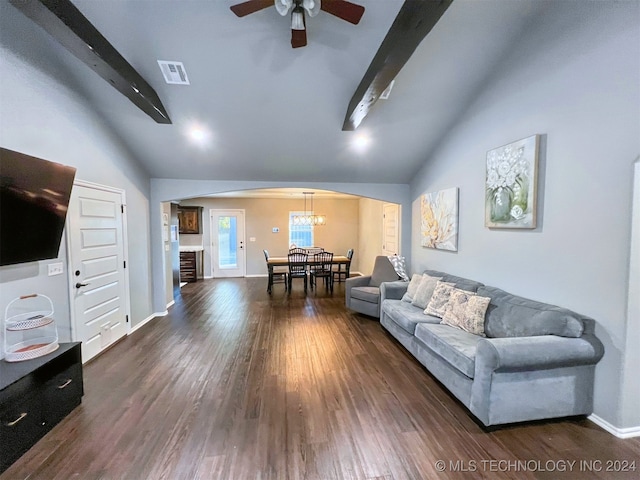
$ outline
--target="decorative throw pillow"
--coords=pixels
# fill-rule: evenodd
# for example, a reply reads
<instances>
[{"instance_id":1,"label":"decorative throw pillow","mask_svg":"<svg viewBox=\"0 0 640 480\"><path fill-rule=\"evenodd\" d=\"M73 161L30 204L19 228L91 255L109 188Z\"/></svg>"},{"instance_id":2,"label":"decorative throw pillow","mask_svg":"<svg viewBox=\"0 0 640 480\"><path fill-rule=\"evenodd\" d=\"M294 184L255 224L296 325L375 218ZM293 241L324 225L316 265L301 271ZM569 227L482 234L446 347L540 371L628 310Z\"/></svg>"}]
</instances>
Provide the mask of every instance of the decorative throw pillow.
<instances>
[{"instance_id":1,"label":"decorative throw pillow","mask_svg":"<svg viewBox=\"0 0 640 480\"><path fill-rule=\"evenodd\" d=\"M442 318L451 293L454 288L454 283L444 282L440 280L437 283L430 300L424 312L426 314L432 315L437 317Z\"/></svg>"},{"instance_id":2,"label":"decorative throw pillow","mask_svg":"<svg viewBox=\"0 0 640 480\"><path fill-rule=\"evenodd\" d=\"M405 261L405 257L401 256L393 255L395 256L388 256L389 261L390 261L399 277L405 281L410 281L406 271Z\"/></svg>"},{"instance_id":3,"label":"decorative throw pillow","mask_svg":"<svg viewBox=\"0 0 640 480\"><path fill-rule=\"evenodd\" d=\"M474 293L458 289L454 289L451 294L448 302L446 306L444 315L441 323L455 327L476 335L484 336L484 319L486 311L490 301L489 297L479 297Z\"/></svg>"},{"instance_id":4,"label":"decorative throw pillow","mask_svg":"<svg viewBox=\"0 0 640 480\"><path fill-rule=\"evenodd\" d=\"M438 281L441 280L441 277L432 277L426 274L424 274L413 298L411 303L416 306L422 309L425 309L431 299L431 298L436 287Z\"/></svg>"},{"instance_id":5,"label":"decorative throw pillow","mask_svg":"<svg viewBox=\"0 0 640 480\"><path fill-rule=\"evenodd\" d=\"M467 307L465 324L467 328L464 329L475 334L485 336L484 327L486 312L492 298L475 295L469 298Z\"/></svg>"},{"instance_id":6,"label":"decorative throw pillow","mask_svg":"<svg viewBox=\"0 0 640 480\"><path fill-rule=\"evenodd\" d=\"M412 302L413 298L414 297L419 285L422 278L422 274L413 274L410 281L409 285L408 285L406 293L403 295L402 300L406 302Z\"/></svg>"},{"instance_id":7,"label":"decorative throw pillow","mask_svg":"<svg viewBox=\"0 0 640 480\"><path fill-rule=\"evenodd\" d=\"M463 329L466 315L466 310L468 305L468 301L470 297L475 295L475 293L455 288L454 288L451 293L448 301L444 309L444 314L441 323Z\"/></svg>"}]
</instances>

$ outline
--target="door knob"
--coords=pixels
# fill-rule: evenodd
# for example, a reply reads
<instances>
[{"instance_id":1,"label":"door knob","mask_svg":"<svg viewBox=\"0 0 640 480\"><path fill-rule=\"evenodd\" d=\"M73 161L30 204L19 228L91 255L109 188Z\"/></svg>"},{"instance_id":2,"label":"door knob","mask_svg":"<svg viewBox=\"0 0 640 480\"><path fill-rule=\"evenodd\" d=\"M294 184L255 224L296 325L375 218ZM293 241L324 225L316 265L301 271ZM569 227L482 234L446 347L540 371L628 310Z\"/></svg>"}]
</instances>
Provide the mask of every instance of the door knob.
<instances>
[{"instance_id":1,"label":"door knob","mask_svg":"<svg viewBox=\"0 0 640 480\"><path fill-rule=\"evenodd\" d=\"M80 288L86 286L90 285L88 284L90 283L81 283L79 282L75 284L75 287L79 289Z\"/></svg>"}]
</instances>

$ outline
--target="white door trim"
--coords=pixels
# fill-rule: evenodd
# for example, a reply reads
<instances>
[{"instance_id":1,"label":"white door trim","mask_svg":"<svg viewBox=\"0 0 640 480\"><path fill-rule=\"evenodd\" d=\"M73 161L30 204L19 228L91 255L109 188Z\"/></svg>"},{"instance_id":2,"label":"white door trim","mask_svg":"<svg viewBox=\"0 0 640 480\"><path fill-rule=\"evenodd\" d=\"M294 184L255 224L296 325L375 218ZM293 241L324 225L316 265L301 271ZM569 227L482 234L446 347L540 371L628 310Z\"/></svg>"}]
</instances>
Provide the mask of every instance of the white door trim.
<instances>
[{"instance_id":1,"label":"white door trim","mask_svg":"<svg viewBox=\"0 0 640 480\"><path fill-rule=\"evenodd\" d=\"M132 334L131 327L132 322L130 308L129 269L130 264L128 258L128 237L126 216L127 214L125 190L79 179L75 179L73 185L118 194L121 196L123 208L122 216L123 238L123 249L124 259L126 266L124 273L124 304L125 314L129 320L127 323L127 335ZM71 244L69 222L68 215L65 226L65 235L67 258L67 270L69 301L69 307L71 327L71 336L73 341L77 341L77 330L74 305L75 277L73 271L73 260L70 246Z\"/></svg>"}]
</instances>

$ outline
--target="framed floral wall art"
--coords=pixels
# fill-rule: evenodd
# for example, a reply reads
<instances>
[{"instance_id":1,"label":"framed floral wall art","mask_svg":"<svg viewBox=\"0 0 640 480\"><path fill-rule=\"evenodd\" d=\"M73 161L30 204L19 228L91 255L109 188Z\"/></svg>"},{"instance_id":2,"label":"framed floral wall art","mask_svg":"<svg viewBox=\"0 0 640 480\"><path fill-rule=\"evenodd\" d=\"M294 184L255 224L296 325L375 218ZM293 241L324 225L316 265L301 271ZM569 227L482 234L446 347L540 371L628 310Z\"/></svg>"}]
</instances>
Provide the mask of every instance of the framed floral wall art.
<instances>
[{"instance_id":1,"label":"framed floral wall art","mask_svg":"<svg viewBox=\"0 0 640 480\"><path fill-rule=\"evenodd\" d=\"M421 199L421 245L425 247L444 250L457 251L458 217L458 188L451 188L437 192L424 194Z\"/></svg>"},{"instance_id":2,"label":"framed floral wall art","mask_svg":"<svg viewBox=\"0 0 640 480\"><path fill-rule=\"evenodd\" d=\"M489 151L486 158L485 209L485 226L491 228L509 228L532 229L536 227L537 179L539 140L539 135L535 135Z\"/></svg>"}]
</instances>

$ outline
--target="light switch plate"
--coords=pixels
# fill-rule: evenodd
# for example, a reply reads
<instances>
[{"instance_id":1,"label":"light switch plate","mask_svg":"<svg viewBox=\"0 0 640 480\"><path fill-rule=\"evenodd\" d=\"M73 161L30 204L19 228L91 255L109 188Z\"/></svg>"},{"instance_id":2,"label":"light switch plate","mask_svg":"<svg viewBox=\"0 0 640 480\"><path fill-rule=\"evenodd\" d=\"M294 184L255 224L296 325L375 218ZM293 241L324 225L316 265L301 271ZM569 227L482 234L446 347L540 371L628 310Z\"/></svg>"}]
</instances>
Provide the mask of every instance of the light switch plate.
<instances>
[{"instance_id":1,"label":"light switch plate","mask_svg":"<svg viewBox=\"0 0 640 480\"><path fill-rule=\"evenodd\" d=\"M62 262L57 262L59 263L54 263L48 264L48 276L52 276L59 275L64 273L64 267Z\"/></svg>"}]
</instances>

